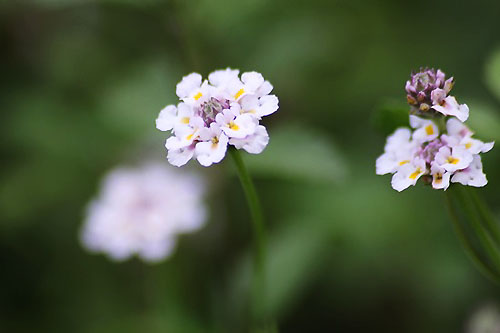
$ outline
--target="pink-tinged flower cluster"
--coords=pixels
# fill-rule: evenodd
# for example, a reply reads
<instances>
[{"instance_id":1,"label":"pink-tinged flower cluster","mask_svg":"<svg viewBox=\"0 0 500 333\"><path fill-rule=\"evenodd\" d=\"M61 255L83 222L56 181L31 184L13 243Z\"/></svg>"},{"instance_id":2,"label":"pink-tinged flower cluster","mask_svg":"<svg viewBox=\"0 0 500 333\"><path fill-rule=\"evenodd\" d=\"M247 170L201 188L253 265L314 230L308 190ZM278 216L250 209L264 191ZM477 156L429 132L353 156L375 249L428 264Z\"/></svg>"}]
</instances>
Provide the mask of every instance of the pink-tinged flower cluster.
<instances>
[{"instance_id":1,"label":"pink-tinged flower cluster","mask_svg":"<svg viewBox=\"0 0 500 333\"><path fill-rule=\"evenodd\" d=\"M197 230L203 226L206 220L206 210L203 200L205 192L205 183L198 177L189 173L180 173L175 169L164 164L152 163L136 169L122 168L115 169L105 177L99 196L90 203L87 210L86 219L82 229L81 237L83 245L92 252L99 252L107 254L112 260L121 261L135 255L148 262L157 262L169 256L174 249L179 234L192 232Z\"/></svg>"},{"instance_id":2,"label":"pink-tinged flower cluster","mask_svg":"<svg viewBox=\"0 0 500 333\"><path fill-rule=\"evenodd\" d=\"M465 122L468 118L469 114L469 110L466 104L459 104L454 96L449 95L454 85L453 77L446 79L445 75L441 70L437 70L425 68L416 73L412 73L411 77L406 84L407 100L411 107L410 112L412 114L425 117L433 117L435 113L439 113L445 116L456 116L460 121Z\"/></svg>"},{"instance_id":3,"label":"pink-tinged flower cluster","mask_svg":"<svg viewBox=\"0 0 500 333\"><path fill-rule=\"evenodd\" d=\"M156 127L162 131L169 131L172 135L166 140L167 156L168 160L172 165L181 166L187 163L192 158L196 159L201 165L206 166L220 162L225 156L229 144L238 149L243 149L250 153L255 154L261 153L269 142L269 137L265 127L260 124L261 118L277 111L278 107L278 97L270 94L273 88L271 84L263 78L262 74L255 72L245 72L239 78L239 70L228 69L213 72L208 76L208 80L203 80L201 74L193 73L185 76L177 86L176 92L181 102L177 105L169 105L162 110L156 120Z\"/></svg>"},{"instance_id":4,"label":"pink-tinged flower cluster","mask_svg":"<svg viewBox=\"0 0 500 333\"><path fill-rule=\"evenodd\" d=\"M473 133L463 122L468 116L468 109L465 105L459 106L453 96L447 96L452 86L452 79L445 80L444 72L431 70L425 70L413 75L411 80L407 82L406 89L409 94L407 98L413 109L418 104L420 111L426 113L425 118L411 114L409 119L412 130L408 128L400 128L387 138L384 153L376 160L376 173L381 175L390 173L394 174L391 183L394 190L401 191L416 183L421 178L434 188L446 190L452 182L470 186L481 187L487 184L486 176L483 172L481 158L479 154L487 152L493 148L494 142L485 143L473 137ZM429 108L421 105L431 103Z\"/></svg>"}]
</instances>

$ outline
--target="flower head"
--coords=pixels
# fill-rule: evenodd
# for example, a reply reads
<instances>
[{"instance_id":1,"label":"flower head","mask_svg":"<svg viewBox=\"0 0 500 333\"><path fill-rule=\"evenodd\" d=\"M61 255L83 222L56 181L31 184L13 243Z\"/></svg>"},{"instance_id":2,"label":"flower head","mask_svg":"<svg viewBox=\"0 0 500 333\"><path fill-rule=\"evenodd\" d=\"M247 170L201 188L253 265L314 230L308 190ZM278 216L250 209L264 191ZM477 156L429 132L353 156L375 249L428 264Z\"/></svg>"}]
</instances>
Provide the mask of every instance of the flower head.
<instances>
[{"instance_id":1,"label":"flower head","mask_svg":"<svg viewBox=\"0 0 500 333\"><path fill-rule=\"evenodd\" d=\"M453 78L446 79L445 75L441 70L427 69L422 69L417 73L413 73L411 78L406 84L406 88L408 101L412 107L409 118L409 122L412 129L402 128L397 129L387 140L384 153L376 160L376 173L380 175L389 173L394 174L391 183L394 189L401 191L417 183L418 179L422 178L426 184L431 184L433 188L446 190L451 183L460 183L464 185L479 187L487 185L487 180L482 168L480 153L485 153L493 148L494 142L485 143L473 137L473 133L463 122L467 119L469 110L466 105L459 105L454 97L449 95L453 84Z\"/></svg>"},{"instance_id":2,"label":"flower head","mask_svg":"<svg viewBox=\"0 0 500 333\"><path fill-rule=\"evenodd\" d=\"M482 169L480 154L488 151L494 146L493 142L485 143L472 137L473 132L455 118L450 118L447 122L445 131L439 132L436 125L430 120L421 119L411 115L410 123L417 125L413 132L405 128L398 129L395 133L388 137L384 153L376 160L376 173L380 175L389 173L393 173L392 185L394 189L401 191L416 183L421 176L436 189L447 189L451 181L471 186L485 186L487 181ZM457 122L461 123L461 130L457 130Z\"/></svg>"},{"instance_id":3,"label":"flower head","mask_svg":"<svg viewBox=\"0 0 500 333\"><path fill-rule=\"evenodd\" d=\"M120 168L114 170L105 177L99 197L92 201L88 207L86 217L81 236L83 245L91 251L104 253L114 260L124 260L134 255L138 255L141 259L152 262L161 260L170 255L174 248L178 234L195 231L205 224L206 214L202 201L205 189L199 178L191 174L182 173L160 164L149 164L136 169Z\"/></svg>"},{"instance_id":4,"label":"flower head","mask_svg":"<svg viewBox=\"0 0 500 333\"><path fill-rule=\"evenodd\" d=\"M161 111L156 121L157 128L162 131L170 131L172 135L167 139L168 161L175 166L181 166L187 163L192 158L197 159L201 165L206 166L219 162L224 158L228 145L232 145L237 149L243 149L252 154L257 154L263 151L269 140L267 131L260 123L261 118L275 112L278 108L278 98L274 95L269 95L274 87L258 72L247 72L239 76L239 70L228 69L213 72L208 76L208 80L203 80L201 74L193 73L185 76L177 86L176 92L181 101L177 106L169 105Z\"/></svg>"},{"instance_id":5,"label":"flower head","mask_svg":"<svg viewBox=\"0 0 500 333\"><path fill-rule=\"evenodd\" d=\"M449 95L454 84L453 77L447 79L444 73L440 70L425 68L421 68L419 72L412 73L410 78L407 82L405 87L407 94L407 100L411 107L410 112L412 114L431 118L439 115L450 116L454 116L463 122L467 120L469 113L468 107L464 104L460 105L453 96Z\"/></svg>"}]
</instances>

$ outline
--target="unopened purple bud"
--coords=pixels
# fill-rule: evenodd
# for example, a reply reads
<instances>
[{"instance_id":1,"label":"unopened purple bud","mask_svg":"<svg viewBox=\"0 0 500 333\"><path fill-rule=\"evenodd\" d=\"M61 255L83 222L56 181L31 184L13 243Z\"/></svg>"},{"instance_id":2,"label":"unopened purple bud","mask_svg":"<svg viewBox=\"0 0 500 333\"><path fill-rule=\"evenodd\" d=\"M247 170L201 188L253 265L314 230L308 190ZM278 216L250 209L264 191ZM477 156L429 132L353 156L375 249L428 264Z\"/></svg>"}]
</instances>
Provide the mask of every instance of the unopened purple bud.
<instances>
[{"instance_id":1,"label":"unopened purple bud","mask_svg":"<svg viewBox=\"0 0 500 333\"><path fill-rule=\"evenodd\" d=\"M447 94L449 94L451 90L452 89L454 84L453 79L453 77L452 77L445 81L443 89L446 93Z\"/></svg>"},{"instance_id":2,"label":"unopened purple bud","mask_svg":"<svg viewBox=\"0 0 500 333\"><path fill-rule=\"evenodd\" d=\"M439 88L434 90L431 93L431 99L433 103L433 104L437 104L441 105L446 97L447 93L444 91L446 90L440 89Z\"/></svg>"},{"instance_id":3,"label":"unopened purple bud","mask_svg":"<svg viewBox=\"0 0 500 333\"><path fill-rule=\"evenodd\" d=\"M447 96L453 86L453 78L446 79L445 73L438 69L421 68L419 72L414 72L406 83L405 89L407 92L407 101L411 106L410 114L423 115L424 112L428 116L432 116L435 114L427 112L432 108L432 106L443 101Z\"/></svg>"}]
</instances>

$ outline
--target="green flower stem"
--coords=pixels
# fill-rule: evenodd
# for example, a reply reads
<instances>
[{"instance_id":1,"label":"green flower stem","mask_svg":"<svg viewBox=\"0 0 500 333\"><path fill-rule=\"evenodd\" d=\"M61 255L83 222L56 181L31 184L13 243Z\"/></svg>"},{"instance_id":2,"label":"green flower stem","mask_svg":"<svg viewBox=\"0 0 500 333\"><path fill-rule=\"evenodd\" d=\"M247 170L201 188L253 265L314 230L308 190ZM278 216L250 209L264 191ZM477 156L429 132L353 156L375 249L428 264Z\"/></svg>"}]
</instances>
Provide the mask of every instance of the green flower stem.
<instances>
[{"instance_id":1,"label":"green flower stem","mask_svg":"<svg viewBox=\"0 0 500 333\"><path fill-rule=\"evenodd\" d=\"M258 197L249 173L244 163L240 153L237 149L230 148L229 152L232 157L237 169L238 175L246 197L251 214L255 245L254 268L254 289L253 311L258 320L264 320L264 308L266 294L265 289L265 285L266 245L266 237L263 217Z\"/></svg>"},{"instance_id":2,"label":"green flower stem","mask_svg":"<svg viewBox=\"0 0 500 333\"><path fill-rule=\"evenodd\" d=\"M446 203L453 225L454 230L466 254L480 272L492 281L500 284L500 278L496 272L486 263L481 259L481 255L475 250L470 240L469 240L457 214L454 208L450 191L445 192Z\"/></svg>"}]
</instances>

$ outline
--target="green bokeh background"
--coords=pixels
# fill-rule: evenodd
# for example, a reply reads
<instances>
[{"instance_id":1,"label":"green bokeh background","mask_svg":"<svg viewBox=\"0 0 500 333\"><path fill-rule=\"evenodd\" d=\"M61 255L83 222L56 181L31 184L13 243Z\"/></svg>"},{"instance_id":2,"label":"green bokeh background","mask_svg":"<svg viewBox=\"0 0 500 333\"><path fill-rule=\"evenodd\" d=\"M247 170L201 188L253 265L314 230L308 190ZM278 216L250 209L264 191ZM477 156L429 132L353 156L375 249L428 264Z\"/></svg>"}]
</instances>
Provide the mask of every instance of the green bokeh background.
<instances>
[{"instance_id":1,"label":"green bokeh background","mask_svg":"<svg viewBox=\"0 0 500 333\"><path fill-rule=\"evenodd\" d=\"M472 110L469 123L480 138L500 141L500 1L439 1L245 0L235 1L213 0L4 0L0 2L1 82L0 163L0 332L248 332L248 294L252 244L249 214L230 160L206 169L193 162L186 168L210 178L210 221L199 233L182 236L174 256L159 265L148 265L136 259L116 264L101 255L88 255L77 240L87 202L97 194L102 176L115 166L140 164L142 160L163 159L165 134L156 130L153 122L161 108L176 101L175 85L185 73L197 71L205 75L215 69L229 67L259 71L272 83L280 100L280 110L263 121L272 137L267 150L259 156L245 156L256 182L269 227L269 311L275 315L281 332L461 332L478 306L497 301L500 289L481 276L465 257L453 233L441 192L419 185L399 194L390 188L390 176L376 176L374 162L383 149L385 138L397 125L407 124L404 85L411 71L425 65L440 68L456 78L455 95ZM490 182L480 193L500 218L500 151L498 147L484 156L483 163Z\"/></svg>"}]
</instances>

